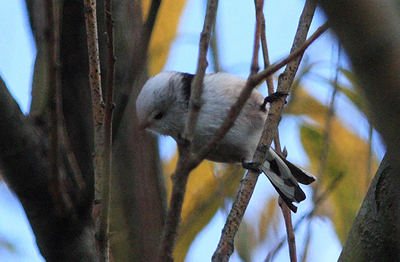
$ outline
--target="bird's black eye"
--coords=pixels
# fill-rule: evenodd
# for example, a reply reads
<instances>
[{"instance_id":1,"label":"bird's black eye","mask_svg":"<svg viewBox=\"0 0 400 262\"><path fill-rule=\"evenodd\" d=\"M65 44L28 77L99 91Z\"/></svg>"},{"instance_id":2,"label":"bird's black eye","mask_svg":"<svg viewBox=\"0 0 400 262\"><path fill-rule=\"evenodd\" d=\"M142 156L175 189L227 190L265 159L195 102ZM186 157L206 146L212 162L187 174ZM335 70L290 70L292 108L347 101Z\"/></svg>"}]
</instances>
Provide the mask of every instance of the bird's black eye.
<instances>
[{"instance_id":1,"label":"bird's black eye","mask_svg":"<svg viewBox=\"0 0 400 262\"><path fill-rule=\"evenodd\" d=\"M163 114L164 113L160 112L156 115L155 115L154 119L159 120L163 118Z\"/></svg>"}]
</instances>

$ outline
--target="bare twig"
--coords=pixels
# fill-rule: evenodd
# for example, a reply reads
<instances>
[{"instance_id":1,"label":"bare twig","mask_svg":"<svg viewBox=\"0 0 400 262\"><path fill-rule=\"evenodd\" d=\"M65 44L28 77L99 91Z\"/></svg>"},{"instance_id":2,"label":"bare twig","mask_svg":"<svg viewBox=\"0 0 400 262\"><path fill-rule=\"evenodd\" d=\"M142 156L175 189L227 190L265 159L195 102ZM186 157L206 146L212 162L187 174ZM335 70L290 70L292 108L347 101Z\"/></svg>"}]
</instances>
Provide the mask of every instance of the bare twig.
<instances>
[{"instance_id":1,"label":"bare twig","mask_svg":"<svg viewBox=\"0 0 400 262\"><path fill-rule=\"evenodd\" d=\"M95 199L101 199L101 187L103 175L103 169L102 171L103 164L101 158L104 148L104 135L103 131L104 119L104 105L101 86L100 64L98 42L98 36L96 14L96 0L85 0L85 17L87 33L88 50L90 74L90 81L92 100L95 144L94 147L95 190Z\"/></svg>"},{"instance_id":2,"label":"bare twig","mask_svg":"<svg viewBox=\"0 0 400 262\"><path fill-rule=\"evenodd\" d=\"M213 150L217 144L223 137L233 125L242 108L249 97L254 87L258 86L262 81L286 65L291 61L299 56L303 54L307 47L328 29L329 27L327 23L318 28L310 38L302 45L295 51L279 62L272 65L268 68L264 70L253 76L249 77L238 99L235 103L231 108L226 119L219 129L216 132L210 142L197 152L195 156L197 162L200 159L204 159L207 154Z\"/></svg>"},{"instance_id":3,"label":"bare twig","mask_svg":"<svg viewBox=\"0 0 400 262\"><path fill-rule=\"evenodd\" d=\"M331 184L330 184L322 194L315 199L313 209L304 215L299 219L297 221L293 229L295 232L301 224L305 219L310 219L312 218L319 207L328 197L330 193L334 191L334 190L339 184L344 176L344 173L340 173L337 177L336 179L332 180ZM267 262L272 261L275 256L280 249L283 245L287 238L287 236L284 236L278 243L275 248L271 250L264 261Z\"/></svg>"},{"instance_id":4,"label":"bare twig","mask_svg":"<svg viewBox=\"0 0 400 262\"><path fill-rule=\"evenodd\" d=\"M221 71L221 67L219 61L219 52L218 48L217 31L216 23L213 28L213 31L210 42L210 46L212 57L213 64L214 70L215 72L219 72Z\"/></svg>"},{"instance_id":5,"label":"bare twig","mask_svg":"<svg viewBox=\"0 0 400 262\"><path fill-rule=\"evenodd\" d=\"M265 22L264 20L263 11L264 1L262 0L255 0L256 23L255 33L254 37L253 46L253 53L251 67L250 71L250 75L255 75L259 70L259 62L258 58L260 46L261 29L263 21Z\"/></svg>"},{"instance_id":6,"label":"bare twig","mask_svg":"<svg viewBox=\"0 0 400 262\"><path fill-rule=\"evenodd\" d=\"M203 87L203 82L206 69L208 65L207 58L207 54L210 42L212 30L215 23L217 10L218 6L218 0L208 0L206 15L203 28L200 39L199 48L199 56L196 73L193 79L191 90L191 94L189 103L189 107L188 118L186 122L185 131L182 137L191 141L197 124L197 120L201 104L201 98Z\"/></svg>"},{"instance_id":7,"label":"bare twig","mask_svg":"<svg viewBox=\"0 0 400 262\"><path fill-rule=\"evenodd\" d=\"M107 29L107 67L106 90L105 101L104 124L104 150L103 155L104 171L104 175L102 183L102 189L100 219L100 226L98 234L98 240L103 243L103 251L106 259L109 259L109 233L110 215L111 193L111 163L112 159L111 155L112 137L112 113L114 106L113 99L115 66L114 45L114 36L113 23L111 9L111 0L105 0L105 16Z\"/></svg>"},{"instance_id":8,"label":"bare twig","mask_svg":"<svg viewBox=\"0 0 400 262\"><path fill-rule=\"evenodd\" d=\"M256 83L260 83L269 76L277 71L287 64L291 61L302 55L307 48L320 36L329 28L329 26L328 22L326 22L315 31L312 36L309 37L303 44L298 47L294 49L292 47L292 50L290 54L285 58L277 63L274 64L262 71L255 75L252 80Z\"/></svg>"},{"instance_id":9,"label":"bare twig","mask_svg":"<svg viewBox=\"0 0 400 262\"><path fill-rule=\"evenodd\" d=\"M192 83L188 117L183 138L178 142L179 154L178 163L173 178L173 185L169 208L163 232L160 250L160 261L173 261L172 253L176 241L176 237L181 217L181 213L187 181L189 174L203 159L192 159L190 140L197 123L197 119L200 107L204 76L206 68L208 65L206 58L211 36L212 29L215 22L218 4L218 0L208 0L206 15L199 45L199 56L197 70Z\"/></svg>"},{"instance_id":10,"label":"bare twig","mask_svg":"<svg viewBox=\"0 0 400 262\"><path fill-rule=\"evenodd\" d=\"M312 19L316 8L316 4L312 1L306 1L303 11L301 15L298 28L292 48L292 51L296 49L305 42ZM293 82L301 60L302 56L299 56L298 58L291 61L286 68L284 72L280 75L278 85L278 91L285 92L287 91L281 91L281 89L285 90L289 90ZM287 212L288 208L284 202L282 210L285 220L290 257L292 262L296 262L297 258L294 229L291 220L291 211Z\"/></svg>"},{"instance_id":11,"label":"bare twig","mask_svg":"<svg viewBox=\"0 0 400 262\"><path fill-rule=\"evenodd\" d=\"M297 254L296 249L295 232L292 223L291 210L283 200L280 196L279 198L279 205L281 208L285 223L287 238L289 249L290 261L293 262L297 262Z\"/></svg>"},{"instance_id":12,"label":"bare twig","mask_svg":"<svg viewBox=\"0 0 400 262\"><path fill-rule=\"evenodd\" d=\"M85 17L87 36L89 63L89 67L90 71L89 75L91 90L92 105L94 126L94 158L95 190L95 202L101 202L102 198L102 188L105 171L103 158L104 146L104 104L102 95L99 52L98 41L98 37L96 9L96 0L84 0L85 10ZM101 239L100 237L104 237L102 233L98 233L101 227L98 220L97 233L97 237L99 261L109 261L109 252L107 242L105 239Z\"/></svg>"},{"instance_id":13,"label":"bare twig","mask_svg":"<svg viewBox=\"0 0 400 262\"><path fill-rule=\"evenodd\" d=\"M240 184L238 194L236 199L227 218L226 223L223 229L220 241L219 242L217 248L212 257L213 262L221 261L223 262L227 262L234 249L234 238L244 215L246 209L254 190L259 174L258 172L248 171L245 177ZM262 19L260 17L262 14L262 10L264 2L263 0L255 0L256 12L256 21L254 41L253 52L250 74L249 78L257 73L259 69L258 59ZM239 99L242 105L239 104L235 118L237 117L251 93L254 87L251 86L249 94L241 92ZM230 109L229 120L234 107L234 106ZM222 126L217 132L222 129ZM223 125L227 122L226 120ZM248 80L246 86L248 85ZM231 125L233 125L233 121Z\"/></svg>"},{"instance_id":14,"label":"bare twig","mask_svg":"<svg viewBox=\"0 0 400 262\"><path fill-rule=\"evenodd\" d=\"M294 51L306 42L308 31L316 8L316 4L313 1L307 0L304 7L300 18L298 27L291 51ZM277 91L284 92L288 93L293 82L301 61L303 55L300 55L289 63L288 64L285 70L279 77ZM286 227L290 258L292 262L297 262L297 257L295 240L295 236L291 216L291 212L284 201L281 205ZM267 118L267 129L269 128ZM274 131L278 134L277 130ZM267 140L269 144L271 143ZM278 114L281 115L281 112Z\"/></svg>"},{"instance_id":15,"label":"bare twig","mask_svg":"<svg viewBox=\"0 0 400 262\"><path fill-rule=\"evenodd\" d=\"M188 177L192 169L193 169L199 164L191 161L190 157L190 146L187 142L187 140L182 140L181 143L178 143L179 153L179 157L176 169L172 177L173 181L172 193L171 194L170 204L165 223L161 240L160 253L159 255L160 261L166 262L173 261L173 257L172 255L175 243L179 225L181 218L181 213Z\"/></svg>"},{"instance_id":16,"label":"bare twig","mask_svg":"<svg viewBox=\"0 0 400 262\"><path fill-rule=\"evenodd\" d=\"M264 62L264 69L268 68L270 65L269 55L266 36L266 31L265 18L263 13L262 13L260 18L261 20L261 35L260 37L263 54ZM266 79L268 90L268 94L271 95L274 91L274 87L273 82L272 75L271 75L266 78Z\"/></svg>"},{"instance_id":17,"label":"bare twig","mask_svg":"<svg viewBox=\"0 0 400 262\"><path fill-rule=\"evenodd\" d=\"M341 49L339 44L338 51L338 61L337 59L335 74L333 82L333 92L332 92L328 108L328 111L326 115L325 127L324 127L322 152L319 158L319 164L317 172L319 178L325 172L328 161L328 156L330 149L331 143L331 139L332 125L334 114L334 110L336 95L338 91L338 79L340 68L340 59ZM322 180L318 180L316 186L316 190L315 195L318 195L317 192L320 187Z\"/></svg>"}]
</instances>

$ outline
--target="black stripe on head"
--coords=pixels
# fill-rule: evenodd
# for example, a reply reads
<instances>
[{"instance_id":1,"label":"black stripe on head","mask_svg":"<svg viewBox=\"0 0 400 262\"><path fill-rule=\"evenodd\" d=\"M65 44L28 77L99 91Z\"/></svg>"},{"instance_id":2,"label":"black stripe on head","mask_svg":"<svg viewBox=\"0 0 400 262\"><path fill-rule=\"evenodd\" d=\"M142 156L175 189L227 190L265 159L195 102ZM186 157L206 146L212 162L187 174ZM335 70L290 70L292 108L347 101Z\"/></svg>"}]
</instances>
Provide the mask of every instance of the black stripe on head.
<instances>
[{"instance_id":1,"label":"black stripe on head","mask_svg":"<svg viewBox=\"0 0 400 262\"><path fill-rule=\"evenodd\" d=\"M182 93L183 97L188 104L190 99L191 93L191 86L194 76L193 74L185 73L181 73L182 77L182 84L183 88L182 89Z\"/></svg>"}]
</instances>

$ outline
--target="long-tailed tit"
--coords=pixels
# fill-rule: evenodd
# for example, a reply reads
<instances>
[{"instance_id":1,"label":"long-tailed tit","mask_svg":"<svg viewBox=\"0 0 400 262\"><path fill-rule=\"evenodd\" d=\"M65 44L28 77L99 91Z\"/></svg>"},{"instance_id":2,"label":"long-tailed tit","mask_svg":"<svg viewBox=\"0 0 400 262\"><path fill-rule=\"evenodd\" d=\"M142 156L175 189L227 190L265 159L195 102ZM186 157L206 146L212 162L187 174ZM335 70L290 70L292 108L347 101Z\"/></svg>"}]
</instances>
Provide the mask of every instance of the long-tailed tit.
<instances>
[{"instance_id":1,"label":"long-tailed tit","mask_svg":"<svg viewBox=\"0 0 400 262\"><path fill-rule=\"evenodd\" d=\"M140 93L136 102L136 109L141 129L147 129L163 135L168 135L178 141L184 131L191 91L191 85L194 75L177 72L162 72L148 80ZM211 161L227 163L250 163L259 142L268 114L269 105L265 108L260 107L264 101L264 97L255 88L232 127L216 147L206 158ZM203 85L202 102L195 131L192 142L192 147L195 152L208 142L226 118L231 107L235 102L245 85L246 80L225 73L205 74ZM315 181L315 177L279 156L271 147L267 159L259 168L265 173L281 197L295 213L297 209L292 202L299 202L307 198L297 183L309 184ZM242 165L246 167L251 165Z\"/></svg>"}]
</instances>

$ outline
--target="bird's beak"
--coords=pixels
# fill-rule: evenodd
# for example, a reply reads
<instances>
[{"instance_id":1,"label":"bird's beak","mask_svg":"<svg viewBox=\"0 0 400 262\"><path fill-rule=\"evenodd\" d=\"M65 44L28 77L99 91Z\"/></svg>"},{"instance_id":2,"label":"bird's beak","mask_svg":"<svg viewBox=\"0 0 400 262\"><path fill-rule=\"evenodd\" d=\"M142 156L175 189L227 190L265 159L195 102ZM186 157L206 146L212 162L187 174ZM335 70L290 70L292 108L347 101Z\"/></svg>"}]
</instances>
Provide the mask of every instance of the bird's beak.
<instances>
[{"instance_id":1,"label":"bird's beak","mask_svg":"<svg viewBox=\"0 0 400 262\"><path fill-rule=\"evenodd\" d=\"M148 121L141 123L139 124L139 128L137 128L141 131L145 130L146 128L150 126L150 122L146 122Z\"/></svg>"}]
</instances>

